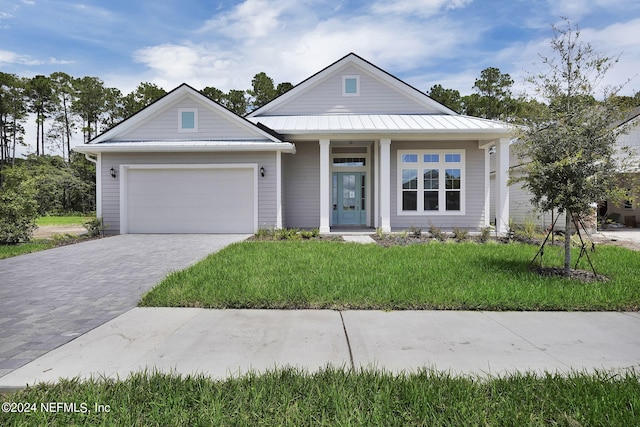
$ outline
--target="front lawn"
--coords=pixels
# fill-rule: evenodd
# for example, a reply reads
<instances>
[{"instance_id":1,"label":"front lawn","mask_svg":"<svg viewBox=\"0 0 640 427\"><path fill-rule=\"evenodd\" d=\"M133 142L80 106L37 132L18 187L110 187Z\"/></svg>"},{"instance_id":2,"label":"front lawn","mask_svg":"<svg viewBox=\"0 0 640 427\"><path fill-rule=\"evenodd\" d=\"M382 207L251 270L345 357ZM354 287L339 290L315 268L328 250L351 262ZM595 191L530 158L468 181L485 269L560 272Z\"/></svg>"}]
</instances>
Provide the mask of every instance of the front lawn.
<instances>
[{"instance_id":1,"label":"front lawn","mask_svg":"<svg viewBox=\"0 0 640 427\"><path fill-rule=\"evenodd\" d=\"M76 225L81 226L87 222L93 219L93 217L87 216L43 216L36 219L36 224L38 227L49 226L69 226Z\"/></svg>"},{"instance_id":2,"label":"front lawn","mask_svg":"<svg viewBox=\"0 0 640 427\"><path fill-rule=\"evenodd\" d=\"M395 375L378 371L345 371L328 368L312 374L290 368L259 375L252 374L237 378L218 381L202 376L193 377L164 374L137 373L123 381L103 379L87 381L61 380L55 384L40 384L11 395L0 396L3 410L0 414L0 425L99 425L122 426L184 426L207 425L270 426L280 425L293 426L323 425L332 426L562 426L636 426L640 420L640 376L633 372L615 375L609 373L556 375L515 374L500 378L454 377L448 374L425 370L411 374Z\"/></svg>"},{"instance_id":3,"label":"front lawn","mask_svg":"<svg viewBox=\"0 0 640 427\"><path fill-rule=\"evenodd\" d=\"M40 251L52 248L56 246L56 242L49 240L36 240L31 242L8 245L4 245L0 244L0 259L8 258L29 253Z\"/></svg>"},{"instance_id":4,"label":"front lawn","mask_svg":"<svg viewBox=\"0 0 640 427\"><path fill-rule=\"evenodd\" d=\"M640 253L616 247L600 247L592 255L598 273L606 275L610 281L586 283L573 279L542 277L528 269L538 247L519 243L508 244L440 243L388 247L321 241L261 241L235 244L185 270L173 273L142 298L140 306L164 306L220 308L259 308L416 309L525 310L638 310L640 306ZM560 266L562 262L562 249L548 247L544 262ZM588 269L587 264L581 262L581 268Z\"/></svg>"}]
</instances>

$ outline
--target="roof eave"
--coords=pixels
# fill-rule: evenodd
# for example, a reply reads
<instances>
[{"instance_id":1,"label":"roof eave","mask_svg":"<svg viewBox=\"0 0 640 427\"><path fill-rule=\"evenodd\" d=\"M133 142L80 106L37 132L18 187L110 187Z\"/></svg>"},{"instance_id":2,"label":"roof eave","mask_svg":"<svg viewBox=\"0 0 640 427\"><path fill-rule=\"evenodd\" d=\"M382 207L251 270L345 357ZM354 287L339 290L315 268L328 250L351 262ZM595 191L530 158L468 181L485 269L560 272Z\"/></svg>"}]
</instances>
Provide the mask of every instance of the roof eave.
<instances>
[{"instance_id":1,"label":"roof eave","mask_svg":"<svg viewBox=\"0 0 640 427\"><path fill-rule=\"evenodd\" d=\"M156 153L160 152L164 153L187 152L271 152L276 151L286 153L295 154L296 149L294 144L285 142L281 143L243 144L212 146L180 145L159 145L137 146L130 146L116 143L112 144L100 143L102 144L89 144L75 147L71 150L84 154L115 153Z\"/></svg>"}]
</instances>

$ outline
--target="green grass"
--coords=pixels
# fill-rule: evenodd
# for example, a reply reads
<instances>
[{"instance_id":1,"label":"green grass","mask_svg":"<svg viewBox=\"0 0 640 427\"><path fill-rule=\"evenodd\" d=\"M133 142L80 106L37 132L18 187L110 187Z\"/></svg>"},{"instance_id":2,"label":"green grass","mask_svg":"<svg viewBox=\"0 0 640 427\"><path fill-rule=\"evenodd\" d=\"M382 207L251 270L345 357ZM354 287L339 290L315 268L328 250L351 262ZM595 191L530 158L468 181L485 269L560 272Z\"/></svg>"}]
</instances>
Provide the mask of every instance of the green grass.
<instances>
[{"instance_id":1,"label":"green grass","mask_svg":"<svg viewBox=\"0 0 640 427\"><path fill-rule=\"evenodd\" d=\"M158 426L192 426L196 425L245 426L367 425L380 426L634 426L640 425L640 376L634 372L615 375L609 373L554 375L516 374L498 378L453 377L449 374L426 370L411 374L392 375L384 372L367 370L356 372L328 368L313 374L291 368L258 375L250 374L239 378L215 381L203 376L184 376L144 372L135 374L123 381L103 379L86 381L62 380L55 384L40 384L11 395L0 397L0 401L35 404L38 411L30 413L0 412L0 426L61 425ZM80 411L86 405L86 413L63 412L49 413L40 409L40 404L49 402L75 403ZM103 405L110 412L95 412L95 404Z\"/></svg>"},{"instance_id":2,"label":"green grass","mask_svg":"<svg viewBox=\"0 0 640 427\"><path fill-rule=\"evenodd\" d=\"M0 245L0 259L8 258L29 253L40 251L52 248L56 246L56 242L48 240L37 240L30 242L26 243L22 243L14 245Z\"/></svg>"},{"instance_id":3,"label":"green grass","mask_svg":"<svg viewBox=\"0 0 640 427\"><path fill-rule=\"evenodd\" d=\"M269 241L234 244L191 267L171 274L142 298L140 306L161 306L223 308L322 308L355 309L460 309L483 310L636 310L640 308L640 253L616 247L601 247L592 255L598 272L611 278L608 282L584 283L573 279L542 277L528 269L538 247L522 244L473 244L434 243L384 248L379 246L332 242L302 241L269 242ZM545 263L562 265L561 248L546 248Z\"/></svg>"},{"instance_id":4,"label":"green grass","mask_svg":"<svg viewBox=\"0 0 640 427\"><path fill-rule=\"evenodd\" d=\"M45 226L59 226L76 225L81 226L88 221L92 219L92 217L80 216L44 216L40 217L36 220L36 224L40 227Z\"/></svg>"}]
</instances>

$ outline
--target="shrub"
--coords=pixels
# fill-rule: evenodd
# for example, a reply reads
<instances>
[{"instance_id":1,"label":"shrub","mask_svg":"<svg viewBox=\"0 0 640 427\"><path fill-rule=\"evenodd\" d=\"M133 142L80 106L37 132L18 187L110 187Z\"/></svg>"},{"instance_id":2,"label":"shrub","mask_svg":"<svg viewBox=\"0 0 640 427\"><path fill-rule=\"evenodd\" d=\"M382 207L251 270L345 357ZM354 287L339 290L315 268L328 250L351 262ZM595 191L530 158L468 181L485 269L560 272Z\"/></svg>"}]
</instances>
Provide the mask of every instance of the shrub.
<instances>
[{"instance_id":1,"label":"shrub","mask_svg":"<svg viewBox=\"0 0 640 427\"><path fill-rule=\"evenodd\" d=\"M87 231L89 236L91 237L104 236L104 230L109 226L104 224L101 217L96 217L89 221L84 223L83 225Z\"/></svg>"},{"instance_id":2,"label":"shrub","mask_svg":"<svg viewBox=\"0 0 640 427\"><path fill-rule=\"evenodd\" d=\"M33 231L37 228L36 224L36 220L38 216L38 205L35 199L36 189L33 180L27 178L23 171L16 169L8 169L3 172L4 183L0 189L0 243L13 244L23 241L27 241L31 238Z\"/></svg>"},{"instance_id":3,"label":"shrub","mask_svg":"<svg viewBox=\"0 0 640 427\"><path fill-rule=\"evenodd\" d=\"M469 233L467 229L460 228L458 227L454 227L453 230L454 237L457 241L461 242L467 240L468 236L468 232Z\"/></svg>"},{"instance_id":4,"label":"shrub","mask_svg":"<svg viewBox=\"0 0 640 427\"><path fill-rule=\"evenodd\" d=\"M439 241L446 241L447 239L446 233L441 229L437 227L432 223L430 223L429 230L431 237L436 239Z\"/></svg>"},{"instance_id":5,"label":"shrub","mask_svg":"<svg viewBox=\"0 0 640 427\"><path fill-rule=\"evenodd\" d=\"M490 238L491 228L489 227L485 227L481 229L480 238L479 238L481 243L486 243Z\"/></svg>"},{"instance_id":6,"label":"shrub","mask_svg":"<svg viewBox=\"0 0 640 427\"><path fill-rule=\"evenodd\" d=\"M413 226L413 225L409 228L409 232L411 236L416 238L420 238L422 234L422 229L419 227Z\"/></svg>"}]
</instances>

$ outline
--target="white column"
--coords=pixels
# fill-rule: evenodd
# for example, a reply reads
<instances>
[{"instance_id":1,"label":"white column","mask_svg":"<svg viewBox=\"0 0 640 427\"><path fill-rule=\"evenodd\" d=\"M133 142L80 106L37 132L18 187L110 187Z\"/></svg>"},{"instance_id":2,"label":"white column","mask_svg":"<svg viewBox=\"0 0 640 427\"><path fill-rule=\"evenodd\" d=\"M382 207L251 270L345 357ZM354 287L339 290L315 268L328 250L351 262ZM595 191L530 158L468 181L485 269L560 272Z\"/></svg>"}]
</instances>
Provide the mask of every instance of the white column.
<instances>
[{"instance_id":1,"label":"white column","mask_svg":"<svg viewBox=\"0 0 640 427\"><path fill-rule=\"evenodd\" d=\"M380 216L379 226L383 232L391 232L390 217L391 210L390 205L391 184L390 155L390 150L391 140L387 138L380 140L380 181L380 208L379 212Z\"/></svg>"},{"instance_id":2,"label":"white column","mask_svg":"<svg viewBox=\"0 0 640 427\"><path fill-rule=\"evenodd\" d=\"M509 144L510 140L506 138L501 138L496 147L496 230L501 233L506 233L509 228L509 190L508 186L509 162Z\"/></svg>"},{"instance_id":3,"label":"white column","mask_svg":"<svg viewBox=\"0 0 640 427\"><path fill-rule=\"evenodd\" d=\"M331 194L330 181L330 155L329 151L330 143L330 139L322 139L319 141L320 147L320 224L319 231L322 233L326 233L330 232L330 198Z\"/></svg>"},{"instance_id":4,"label":"white column","mask_svg":"<svg viewBox=\"0 0 640 427\"><path fill-rule=\"evenodd\" d=\"M485 179L485 189L484 196L485 194L484 219L484 227L490 226L490 220L491 222L490 213L490 196L491 198L490 189L491 185L490 184L491 169L490 165L491 163L490 150L490 146L486 146L484 150L485 154L485 171L484 175Z\"/></svg>"},{"instance_id":5,"label":"white column","mask_svg":"<svg viewBox=\"0 0 640 427\"><path fill-rule=\"evenodd\" d=\"M276 229L280 229L283 228L282 207L282 152L277 150L276 155L276 210Z\"/></svg>"},{"instance_id":6,"label":"white column","mask_svg":"<svg viewBox=\"0 0 640 427\"><path fill-rule=\"evenodd\" d=\"M379 208L380 204L379 197L380 192L379 191L380 186L379 184L380 180L379 153L379 144L373 144L373 162L374 184L374 188L372 193L374 201L374 227L377 228L379 227Z\"/></svg>"}]
</instances>

